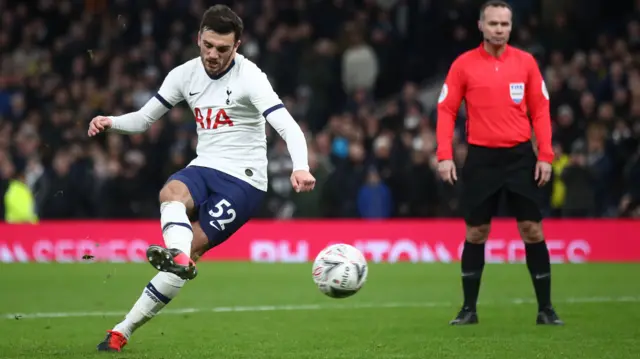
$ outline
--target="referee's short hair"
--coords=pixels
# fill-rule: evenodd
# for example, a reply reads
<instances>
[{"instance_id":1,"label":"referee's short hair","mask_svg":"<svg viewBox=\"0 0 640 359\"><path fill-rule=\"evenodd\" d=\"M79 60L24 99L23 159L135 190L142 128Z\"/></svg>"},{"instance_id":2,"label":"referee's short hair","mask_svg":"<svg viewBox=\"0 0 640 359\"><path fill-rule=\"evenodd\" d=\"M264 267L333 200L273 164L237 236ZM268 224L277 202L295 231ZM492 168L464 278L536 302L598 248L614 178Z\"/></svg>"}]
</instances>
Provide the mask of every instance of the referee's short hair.
<instances>
[{"instance_id":1,"label":"referee's short hair","mask_svg":"<svg viewBox=\"0 0 640 359\"><path fill-rule=\"evenodd\" d=\"M509 11L513 12L512 8L506 1L498 0L489 0L482 5L480 9L480 13L479 14L481 19L484 17L484 13L487 8L492 7L500 7L509 9Z\"/></svg>"}]
</instances>

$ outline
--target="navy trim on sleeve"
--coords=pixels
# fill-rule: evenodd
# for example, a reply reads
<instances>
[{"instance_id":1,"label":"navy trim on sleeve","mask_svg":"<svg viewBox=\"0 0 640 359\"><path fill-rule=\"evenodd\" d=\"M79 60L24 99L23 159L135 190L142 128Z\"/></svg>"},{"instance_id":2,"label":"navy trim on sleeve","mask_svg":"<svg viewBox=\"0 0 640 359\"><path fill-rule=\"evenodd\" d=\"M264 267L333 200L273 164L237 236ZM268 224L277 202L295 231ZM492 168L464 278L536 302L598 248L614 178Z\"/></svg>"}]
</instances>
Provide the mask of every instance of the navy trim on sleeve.
<instances>
[{"instance_id":1,"label":"navy trim on sleeve","mask_svg":"<svg viewBox=\"0 0 640 359\"><path fill-rule=\"evenodd\" d=\"M155 95L155 99L156 97L168 110L172 109L173 105L172 105L167 101L166 101L159 93Z\"/></svg>"},{"instance_id":2,"label":"navy trim on sleeve","mask_svg":"<svg viewBox=\"0 0 640 359\"><path fill-rule=\"evenodd\" d=\"M268 115L277 110L285 107L283 103L272 106L263 112L263 116L266 118Z\"/></svg>"}]
</instances>

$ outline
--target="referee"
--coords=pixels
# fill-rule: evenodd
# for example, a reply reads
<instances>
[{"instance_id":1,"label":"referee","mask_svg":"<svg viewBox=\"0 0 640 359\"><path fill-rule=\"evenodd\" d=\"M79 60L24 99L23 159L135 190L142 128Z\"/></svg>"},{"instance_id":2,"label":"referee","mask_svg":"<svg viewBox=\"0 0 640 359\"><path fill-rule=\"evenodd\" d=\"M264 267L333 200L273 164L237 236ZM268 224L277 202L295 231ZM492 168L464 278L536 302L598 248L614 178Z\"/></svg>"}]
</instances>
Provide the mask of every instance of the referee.
<instances>
[{"instance_id":1,"label":"referee","mask_svg":"<svg viewBox=\"0 0 640 359\"><path fill-rule=\"evenodd\" d=\"M438 170L443 180L452 184L458 179L452 156L452 142L457 112L464 98L468 118L466 128L469 146L467 158L462 171L463 186L462 201L466 226L466 236L461 262L464 305L451 325L478 324L476 306L485 259L485 243L488 238L492 218L497 212L500 197L504 194L511 212L516 217L518 229L525 244L527 266L533 282L538 304L537 324L558 325L563 324L552 307L550 259L541 224L542 217L539 203L540 187L549 182L553 157L548 93L533 55L507 45L512 27L512 9L505 1L489 1L481 7L478 25L484 39L481 45L460 55L451 65L438 100L437 142ZM531 140L532 126L538 148L536 156Z\"/></svg>"}]
</instances>

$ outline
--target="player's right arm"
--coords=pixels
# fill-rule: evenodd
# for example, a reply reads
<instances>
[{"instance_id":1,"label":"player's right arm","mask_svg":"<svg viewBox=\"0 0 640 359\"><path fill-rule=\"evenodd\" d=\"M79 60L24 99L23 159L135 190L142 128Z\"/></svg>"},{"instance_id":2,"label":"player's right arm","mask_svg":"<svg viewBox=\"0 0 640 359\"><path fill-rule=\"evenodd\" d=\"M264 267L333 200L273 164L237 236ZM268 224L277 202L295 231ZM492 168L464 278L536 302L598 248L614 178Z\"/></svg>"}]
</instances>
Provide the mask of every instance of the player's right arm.
<instances>
[{"instance_id":1,"label":"player's right arm","mask_svg":"<svg viewBox=\"0 0 640 359\"><path fill-rule=\"evenodd\" d=\"M453 156L452 144L455 127L455 123L460 105L465 93L466 85L460 58L457 58L452 64L447 75L438 99L436 132L437 144L437 156L439 163L438 170L443 180L450 183L456 182L457 178Z\"/></svg>"},{"instance_id":2,"label":"player's right arm","mask_svg":"<svg viewBox=\"0 0 640 359\"><path fill-rule=\"evenodd\" d=\"M119 116L98 116L93 119L89 125L88 136L92 137L102 132L107 131L119 133L130 134L140 133L145 131L156 121L174 106L184 99L181 86L183 82L182 67L177 67L170 72L166 77L157 94L146 103L140 110Z\"/></svg>"},{"instance_id":3,"label":"player's right arm","mask_svg":"<svg viewBox=\"0 0 640 359\"><path fill-rule=\"evenodd\" d=\"M304 192L312 190L315 186L315 179L309 171L307 143L303 131L285 107L277 94L273 89L265 73L261 71L256 65L247 67L247 74L251 81L247 89L249 100L259 113L262 113L267 122L272 126L285 141L293 164L293 171L291 177L291 182L296 192Z\"/></svg>"}]
</instances>

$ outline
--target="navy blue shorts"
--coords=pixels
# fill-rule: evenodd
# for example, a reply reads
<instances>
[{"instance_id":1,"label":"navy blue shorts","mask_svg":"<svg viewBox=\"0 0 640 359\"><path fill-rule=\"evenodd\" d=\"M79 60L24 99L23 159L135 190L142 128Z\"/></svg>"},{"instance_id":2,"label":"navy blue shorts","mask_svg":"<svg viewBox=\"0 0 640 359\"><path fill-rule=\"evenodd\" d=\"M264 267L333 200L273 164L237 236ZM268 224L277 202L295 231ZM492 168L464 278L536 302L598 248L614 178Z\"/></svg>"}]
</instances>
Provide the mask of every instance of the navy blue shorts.
<instances>
[{"instance_id":1,"label":"navy blue shorts","mask_svg":"<svg viewBox=\"0 0 640 359\"><path fill-rule=\"evenodd\" d=\"M210 168L195 166L189 166L173 174L167 181L176 180L185 184L189 190L196 206L197 219L208 239L210 249L224 242L247 222L259 208L265 193L242 180L220 171Z\"/></svg>"}]
</instances>

